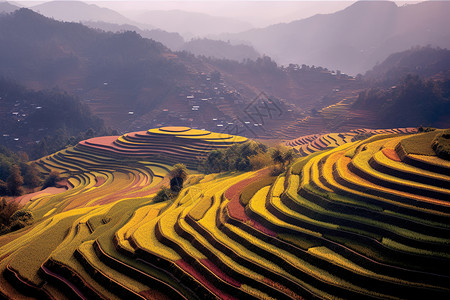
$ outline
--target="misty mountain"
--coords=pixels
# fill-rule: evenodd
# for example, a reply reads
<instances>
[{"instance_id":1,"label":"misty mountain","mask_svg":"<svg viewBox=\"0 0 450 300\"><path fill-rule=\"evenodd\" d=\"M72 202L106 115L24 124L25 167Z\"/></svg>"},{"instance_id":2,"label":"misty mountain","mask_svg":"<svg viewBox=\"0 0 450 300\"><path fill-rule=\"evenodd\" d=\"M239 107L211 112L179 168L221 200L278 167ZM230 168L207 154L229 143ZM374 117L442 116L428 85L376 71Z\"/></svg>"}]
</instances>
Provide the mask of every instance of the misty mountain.
<instances>
[{"instance_id":1,"label":"misty mountain","mask_svg":"<svg viewBox=\"0 0 450 300\"><path fill-rule=\"evenodd\" d=\"M0 2L0 13L10 13L20 8L21 7L19 7L8 2Z\"/></svg>"},{"instance_id":2,"label":"misty mountain","mask_svg":"<svg viewBox=\"0 0 450 300\"><path fill-rule=\"evenodd\" d=\"M181 48L184 44L184 40L180 34L173 32L169 32L159 29L153 29L149 30L145 29L143 30L136 26L127 24L123 24L121 25L112 23L102 22L86 21L82 21L83 24L89 27L98 29L106 31L115 32L134 31L140 35L145 38L152 39L163 44L173 50L177 50Z\"/></svg>"},{"instance_id":3,"label":"misty mountain","mask_svg":"<svg viewBox=\"0 0 450 300\"><path fill-rule=\"evenodd\" d=\"M163 11L158 11L147 11L135 17L138 22L149 24L170 32L179 32L184 38L199 37L203 37L216 34L225 33L233 33L248 30L252 28L252 24L230 18L212 16L207 14L177 10Z\"/></svg>"},{"instance_id":4,"label":"misty mountain","mask_svg":"<svg viewBox=\"0 0 450 300\"><path fill-rule=\"evenodd\" d=\"M73 22L88 21L99 21L120 24L133 24L136 23L115 11L107 8L100 7L94 4L90 4L80 1L72 1L54 1L48 2L31 7L31 9L45 16L53 18L57 20ZM148 29L151 26L147 25Z\"/></svg>"},{"instance_id":5,"label":"misty mountain","mask_svg":"<svg viewBox=\"0 0 450 300\"><path fill-rule=\"evenodd\" d=\"M95 72L95 67L106 68L120 65L127 68L127 61L139 59L151 61L161 59L162 53L170 51L164 45L148 39L144 39L136 33L128 32L118 34L99 32L77 23L60 22L45 17L27 9L20 9L12 14L1 16L0 21L0 27L2 32L0 46L1 59L0 64L5 75L16 77L22 81L35 77L40 78L41 82L64 82L65 74L80 71L84 72L87 76L85 80L90 80L89 72Z\"/></svg>"},{"instance_id":6,"label":"misty mountain","mask_svg":"<svg viewBox=\"0 0 450 300\"><path fill-rule=\"evenodd\" d=\"M205 30L213 30L207 33L235 32L250 28L249 24L231 19L213 17L205 14L184 12L185 11L162 11L146 12L140 16L141 20L148 24L137 23L125 17L111 9L103 8L93 4L89 4L79 1L54 1L38 5L31 8L42 15L60 20L72 22L80 22L92 28L113 32L134 31L143 37L152 39L163 44L174 51L184 50L197 55L201 55L219 58L232 59L240 61L244 59L255 59L260 56L251 46L239 45L235 46L224 42L205 39L199 40L197 39L185 44L183 37L178 33L173 31L187 32L186 30L194 32L188 36L201 34ZM168 31L161 29L144 29L149 27L153 27L152 22L161 25L160 28L168 28ZM165 23L171 18L176 21Z\"/></svg>"},{"instance_id":7,"label":"misty mountain","mask_svg":"<svg viewBox=\"0 0 450 300\"><path fill-rule=\"evenodd\" d=\"M374 81L379 84L383 84L389 86L394 85L402 80L406 75L411 74L417 75L423 78L437 78L448 77L450 80L450 50L446 49L427 47L416 47L409 50L392 54L384 61L373 68L364 75L364 79Z\"/></svg>"},{"instance_id":8,"label":"misty mountain","mask_svg":"<svg viewBox=\"0 0 450 300\"><path fill-rule=\"evenodd\" d=\"M227 59L241 61L245 59L257 59L260 55L253 47L241 44L235 45L221 41L206 39L194 39L186 43L180 34L172 32L168 32L160 29L142 30L136 26L125 24L121 25L103 22L96 22L84 21L83 24L89 27L112 32L116 32L133 31L145 38L152 39L165 45L173 51L186 51L195 55L199 55L221 59Z\"/></svg>"},{"instance_id":9,"label":"misty mountain","mask_svg":"<svg viewBox=\"0 0 450 300\"><path fill-rule=\"evenodd\" d=\"M247 59L256 60L260 55L253 47L246 45L241 44L237 45L233 45L229 43L221 41L206 39L194 39L188 42L178 49L187 51L192 53L196 55L200 55L208 57L212 57L220 59L226 59L240 61Z\"/></svg>"},{"instance_id":10,"label":"misty mountain","mask_svg":"<svg viewBox=\"0 0 450 300\"><path fill-rule=\"evenodd\" d=\"M418 45L424 46L429 44L433 46L450 47L450 1L429 1L417 4L398 7L394 2L384 1L358 1L344 10L331 14L315 16L286 24L279 24L260 29L255 29L237 34L222 35L221 40L243 41L250 41L257 51L267 54L282 64L294 63L325 66L332 69L336 69L353 74L363 73L373 67L376 63L384 60L389 54L405 50Z\"/></svg>"}]
</instances>

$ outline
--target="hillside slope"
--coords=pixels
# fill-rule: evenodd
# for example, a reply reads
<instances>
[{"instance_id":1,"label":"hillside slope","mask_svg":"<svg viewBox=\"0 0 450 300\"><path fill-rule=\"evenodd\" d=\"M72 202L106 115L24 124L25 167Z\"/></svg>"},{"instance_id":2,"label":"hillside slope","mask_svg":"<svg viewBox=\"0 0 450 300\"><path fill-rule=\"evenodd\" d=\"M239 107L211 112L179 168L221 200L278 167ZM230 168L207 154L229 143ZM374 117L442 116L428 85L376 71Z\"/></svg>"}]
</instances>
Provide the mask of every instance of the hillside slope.
<instances>
[{"instance_id":1,"label":"hillside slope","mask_svg":"<svg viewBox=\"0 0 450 300\"><path fill-rule=\"evenodd\" d=\"M335 99L333 90L339 89L347 92L359 84L348 76L336 76L324 68L292 66L284 69L267 57L243 63L227 60L200 58L185 52L173 52L161 44L144 38L133 32L111 33L99 32L77 23L66 23L52 20L26 9L21 9L12 14L0 17L0 52L0 75L14 79L29 88L39 90L57 87L77 96L88 104L94 113L105 120L105 124L123 132L139 130L154 126L181 125L216 130L238 122L241 129L249 124L255 127L262 123L269 136L272 129L279 129L286 122L294 121L298 116L292 104L299 105L299 109L306 113L322 98L329 95ZM282 119L273 120L269 117L259 121L243 112L251 105L255 105L262 92L275 102L283 114Z\"/></svg>"},{"instance_id":2,"label":"hillside slope","mask_svg":"<svg viewBox=\"0 0 450 300\"><path fill-rule=\"evenodd\" d=\"M167 167L155 156L129 156L126 160L118 159L117 146L128 152L145 152L149 144L169 148L172 142L177 145L173 153L201 154L204 148L196 146L210 144L221 145L221 140L239 141L239 138L178 127L166 127L118 137L107 137L95 141L106 148L99 152L93 141L86 141L73 149L62 151L38 161L43 171L57 170L68 174L71 188L57 195L37 195L25 206L34 213L35 224L0 237L0 295L12 298L29 296L62 298L71 297L116 299L123 298L145 299L266 298L283 299L324 298L366 298L405 299L430 297L436 299L449 298L450 242L449 161L437 157L430 145L440 131L410 135L386 134L351 143L299 159L284 173L268 182L269 170L191 176L176 199L157 203L153 199L154 192L166 181ZM189 163L189 155L183 156L176 161Z\"/></svg>"},{"instance_id":3,"label":"hillside slope","mask_svg":"<svg viewBox=\"0 0 450 300\"><path fill-rule=\"evenodd\" d=\"M398 84L407 74L414 74L419 76L422 78L445 79L450 77L450 49L433 48L428 46L429 47L417 47L404 51L391 54L388 58L364 74L364 80L372 81L387 87Z\"/></svg>"},{"instance_id":4,"label":"hillside slope","mask_svg":"<svg viewBox=\"0 0 450 300\"><path fill-rule=\"evenodd\" d=\"M80 138L83 132L89 131L93 134L106 134L103 120L92 114L88 106L77 98L59 90L44 90L39 92L27 89L13 81L0 78L0 115L1 145L5 146L14 151L27 151L29 156L37 158L61 149L70 140L74 144L76 139L81 140L86 138Z\"/></svg>"}]
</instances>

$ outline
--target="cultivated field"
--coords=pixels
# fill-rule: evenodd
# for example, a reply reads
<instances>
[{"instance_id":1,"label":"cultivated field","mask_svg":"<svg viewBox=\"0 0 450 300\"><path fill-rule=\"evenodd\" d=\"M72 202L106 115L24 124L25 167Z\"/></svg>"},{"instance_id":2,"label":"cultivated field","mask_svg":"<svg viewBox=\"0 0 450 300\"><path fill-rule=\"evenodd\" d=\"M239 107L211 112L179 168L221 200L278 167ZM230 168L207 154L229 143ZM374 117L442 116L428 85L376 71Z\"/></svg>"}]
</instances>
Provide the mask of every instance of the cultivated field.
<instances>
[{"instance_id":1,"label":"cultivated field","mask_svg":"<svg viewBox=\"0 0 450 300\"><path fill-rule=\"evenodd\" d=\"M233 299L237 298L260 299L350 299L373 298L398 299L449 299L450 293L450 162L434 155L429 142L438 132L411 134L414 129L400 129L371 132L364 130L343 134L318 135L300 138L286 143L302 155L281 175L272 177L269 168L250 172L230 172L210 175L194 174L195 167L208 151L244 142L245 138L180 127L165 127L113 137L94 138L39 160L38 165L44 173L56 170L69 176L70 189L56 195L42 195L31 200L26 207L33 211L36 221L32 226L0 237L0 296L16 299L41 298L132 299ZM172 165L181 162L191 169L190 177L176 199L155 203L152 198L162 185L168 185L167 174ZM362 132L373 136L363 140L351 139Z\"/></svg>"}]
</instances>

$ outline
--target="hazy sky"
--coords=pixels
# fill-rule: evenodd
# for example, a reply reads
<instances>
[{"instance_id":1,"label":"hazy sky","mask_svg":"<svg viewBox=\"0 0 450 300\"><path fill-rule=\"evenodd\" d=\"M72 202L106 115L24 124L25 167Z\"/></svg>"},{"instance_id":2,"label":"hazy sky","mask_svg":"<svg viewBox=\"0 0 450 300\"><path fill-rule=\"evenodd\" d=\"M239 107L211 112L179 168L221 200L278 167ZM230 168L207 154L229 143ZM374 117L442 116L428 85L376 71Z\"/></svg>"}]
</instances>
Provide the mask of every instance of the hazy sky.
<instances>
[{"instance_id":1,"label":"hazy sky","mask_svg":"<svg viewBox=\"0 0 450 300\"><path fill-rule=\"evenodd\" d=\"M276 23L292 21L309 17L319 13L325 14L334 12L343 9L356 1L328 0L311 0L307 1L291 0L278 1L250 0L207 0L199 1L185 0L169 1L147 0L134 1L112 0L91 0L86 2L113 9L129 17L146 10L171 10L176 9L188 11L200 12L216 16L230 17L251 23L254 27L261 27ZM26 6L31 6L48 1L29 0L25 1L17 0L19 1L11 1ZM398 5L402 5L409 1L395 1Z\"/></svg>"}]
</instances>

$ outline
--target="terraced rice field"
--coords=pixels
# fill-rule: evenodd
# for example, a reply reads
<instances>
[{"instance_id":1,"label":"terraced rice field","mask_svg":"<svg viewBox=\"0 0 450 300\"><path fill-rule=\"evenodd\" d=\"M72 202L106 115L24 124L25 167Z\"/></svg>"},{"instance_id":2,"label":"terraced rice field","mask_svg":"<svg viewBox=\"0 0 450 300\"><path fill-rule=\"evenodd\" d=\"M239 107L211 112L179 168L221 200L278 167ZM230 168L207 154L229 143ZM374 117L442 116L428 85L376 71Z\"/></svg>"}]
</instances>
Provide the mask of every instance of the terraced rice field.
<instances>
[{"instance_id":1,"label":"terraced rice field","mask_svg":"<svg viewBox=\"0 0 450 300\"><path fill-rule=\"evenodd\" d=\"M156 156L152 147L144 147L145 138L162 149L165 142L184 141L178 148L188 163L204 154L206 142L222 142L223 148L230 140L243 141L210 133L205 140L203 133L185 128L164 128L115 138L112 143L102 144L100 139L87 141L71 149L67 149L40 161L43 173L57 168L69 174L72 188L60 194L43 196L27 204L39 218L32 227L0 237L0 294L8 298L57 298L111 299L124 298L149 299L311 299L357 299L368 298L401 299L449 299L450 292L450 162L415 150L423 146L422 135L439 132L412 135L396 134L376 135L366 140L343 143L334 142L331 149L300 158L283 174L276 178L270 177L270 170L202 175L193 175L176 199L159 203L152 202L155 189L163 180L167 166L160 162L174 163L171 154L164 157ZM129 156L122 154L129 149L133 150ZM332 141L325 137L321 141Z\"/></svg>"},{"instance_id":2,"label":"terraced rice field","mask_svg":"<svg viewBox=\"0 0 450 300\"><path fill-rule=\"evenodd\" d=\"M313 134L320 132L345 132L350 131L355 128L362 128L374 126L377 119L376 115L373 111L362 109L356 109L352 104L356 101L357 95L353 94L353 95L346 93L341 100L328 106L324 107L315 113L295 120L290 122L284 122L275 130L271 132L272 136L267 132L261 135L261 138L265 138L292 139L301 135L303 136Z\"/></svg>"},{"instance_id":3,"label":"terraced rice field","mask_svg":"<svg viewBox=\"0 0 450 300\"><path fill-rule=\"evenodd\" d=\"M396 128L394 129L358 129L340 133L317 134L302 136L295 139L286 141L285 145L292 148L302 156L306 156L315 152L339 146L349 142L359 135L363 134L368 136L382 134L408 134L417 132L417 128Z\"/></svg>"}]
</instances>

